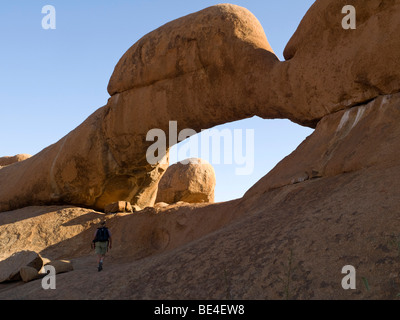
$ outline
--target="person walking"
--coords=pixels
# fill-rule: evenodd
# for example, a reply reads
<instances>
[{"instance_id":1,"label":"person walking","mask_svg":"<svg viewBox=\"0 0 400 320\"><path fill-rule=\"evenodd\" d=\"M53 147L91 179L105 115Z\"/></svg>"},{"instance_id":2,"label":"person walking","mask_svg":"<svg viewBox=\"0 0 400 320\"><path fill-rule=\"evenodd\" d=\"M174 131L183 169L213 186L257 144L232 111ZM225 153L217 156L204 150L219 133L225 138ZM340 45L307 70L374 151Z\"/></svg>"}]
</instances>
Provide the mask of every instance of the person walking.
<instances>
[{"instance_id":1,"label":"person walking","mask_svg":"<svg viewBox=\"0 0 400 320\"><path fill-rule=\"evenodd\" d=\"M102 221L99 228L95 231L94 238L92 241L92 249L95 249L95 253L97 254L98 258L98 271L101 271L103 268L103 264L107 251L112 248L112 241L111 232L106 226L106 222Z\"/></svg>"}]
</instances>

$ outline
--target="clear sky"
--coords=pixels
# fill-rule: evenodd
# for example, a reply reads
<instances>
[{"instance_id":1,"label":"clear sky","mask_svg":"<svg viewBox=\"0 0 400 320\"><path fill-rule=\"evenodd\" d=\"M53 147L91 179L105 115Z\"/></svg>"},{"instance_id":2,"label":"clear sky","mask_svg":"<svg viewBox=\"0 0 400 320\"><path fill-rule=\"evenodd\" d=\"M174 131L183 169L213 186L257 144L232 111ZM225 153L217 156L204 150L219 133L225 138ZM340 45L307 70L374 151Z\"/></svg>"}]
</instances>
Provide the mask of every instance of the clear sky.
<instances>
[{"instance_id":1,"label":"clear sky","mask_svg":"<svg viewBox=\"0 0 400 320\"><path fill-rule=\"evenodd\" d=\"M162 0L117 0L113 1L97 0L78 1L74 0L3 0L0 7L0 33L2 41L0 53L0 157L24 153L34 155L49 145L56 142L76 127L98 108L106 104L109 97L106 88L115 65L126 50L145 34L172 20L221 2L214 1ZM256 117L216 127L218 130L229 129L241 129L245 140L246 128L254 131L254 165L249 175L237 175L238 163L226 164L222 157L221 164L212 163L216 172L217 182L215 194L215 201L224 201L240 197L256 182L299 145L313 130L294 124L287 120L264 120ZM303 16L314 1L310 0L239 0L230 2L247 8L258 18L276 55L282 60L284 47L296 29ZM42 7L46 5L52 5L56 10L56 30L42 29ZM171 156L171 163L183 159Z\"/></svg>"}]
</instances>

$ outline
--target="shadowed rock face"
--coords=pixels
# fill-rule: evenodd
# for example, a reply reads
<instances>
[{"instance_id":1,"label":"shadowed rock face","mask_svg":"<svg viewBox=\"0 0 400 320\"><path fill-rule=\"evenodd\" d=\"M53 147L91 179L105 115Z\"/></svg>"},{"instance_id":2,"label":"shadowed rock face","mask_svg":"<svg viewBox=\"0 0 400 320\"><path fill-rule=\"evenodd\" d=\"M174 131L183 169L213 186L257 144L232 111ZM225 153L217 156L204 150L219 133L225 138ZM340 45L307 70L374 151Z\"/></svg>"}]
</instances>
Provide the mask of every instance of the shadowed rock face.
<instances>
[{"instance_id":1,"label":"shadowed rock face","mask_svg":"<svg viewBox=\"0 0 400 320\"><path fill-rule=\"evenodd\" d=\"M257 115L263 118L286 118L304 125L314 126L325 116L383 94L395 93L400 87L400 70L399 66L400 40L397 34L400 22L400 5L394 1L372 0L367 5L361 0L351 2L357 7L357 30L345 30L341 28L342 9L346 1L319 0L311 7L285 50L286 62L280 62L274 54L258 21L248 10L234 5L217 5L173 21L144 36L126 52L118 63L109 82L108 91L111 96L106 105L99 109L78 127L62 139L31 158L0 170L0 212L34 204L68 203L102 210L106 204L121 200L143 207L153 205L156 195L157 185L167 166L167 162L152 164L147 163L146 151L152 142L146 140L147 131L158 128L169 134L169 121L177 120L178 132L186 127L198 131L220 124ZM169 141L170 146L177 142Z\"/></svg>"}]
</instances>

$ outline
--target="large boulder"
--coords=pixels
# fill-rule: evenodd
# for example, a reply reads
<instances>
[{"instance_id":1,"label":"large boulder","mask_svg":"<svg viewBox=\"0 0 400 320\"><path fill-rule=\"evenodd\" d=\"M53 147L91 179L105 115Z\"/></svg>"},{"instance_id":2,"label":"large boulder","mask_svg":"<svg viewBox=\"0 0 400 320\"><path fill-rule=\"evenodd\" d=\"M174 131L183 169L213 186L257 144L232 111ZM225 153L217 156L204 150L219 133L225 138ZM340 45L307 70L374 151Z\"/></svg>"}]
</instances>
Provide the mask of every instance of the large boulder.
<instances>
[{"instance_id":1,"label":"large boulder","mask_svg":"<svg viewBox=\"0 0 400 320\"><path fill-rule=\"evenodd\" d=\"M20 272L19 273L22 281L24 282L28 282L39 278L40 276L40 275L37 269L34 268L29 266L24 266L20 268Z\"/></svg>"},{"instance_id":2,"label":"large boulder","mask_svg":"<svg viewBox=\"0 0 400 320\"><path fill-rule=\"evenodd\" d=\"M279 101L279 108L282 104L295 105L299 118L293 121L303 124L316 124L323 116L373 99L380 95L394 93L400 91L400 38L397 33L400 28L400 3L396 0L317 0L308 11L284 50L284 56L287 62L278 64L274 71L275 85L279 87L276 97ZM343 29L341 20L347 16L341 12L345 5L353 5L356 11L356 29Z\"/></svg>"},{"instance_id":3,"label":"large boulder","mask_svg":"<svg viewBox=\"0 0 400 320\"><path fill-rule=\"evenodd\" d=\"M171 165L161 179L159 184L156 202L175 203L181 201L192 203L199 203L203 202L210 203L214 202L214 193L216 182L215 171L211 164L202 159L192 158L184 161Z\"/></svg>"},{"instance_id":4,"label":"large boulder","mask_svg":"<svg viewBox=\"0 0 400 320\"><path fill-rule=\"evenodd\" d=\"M27 282L46 276L47 272L46 272L45 268L43 268L39 273L36 268L28 266L24 266L20 268L20 272L19 273L22 280L22 281ZM73 265L71 261L67 260L56 260L54 261L50 261L44 265L45 266L43 267L50 266L54 268L55 274L64 273L66 272L73 271Z\"/></svg>"},{"instance_id":5,"label":"large boulder","mask_svg":"<svg viewBox=\"0 0 400 320\"><path fill-rule=\"evenodd\" d=\"M73 265L71 261L67 260L55 260L46 264L46 266L50 266L54 267L56 274L72 271L73 269Z\"/></svg>"},{"instance_id":6,"label":"large boulder","mask_svg":"<svg viewBox=\"0 0 400 320\"><path fill-rule=\"evenodd\" d=\"M26 266L31 267L37 270L37 273L41 269L43 265L43 261L40 255L36 252L27 250L23 250L15 253L6 259L0 261L0 282L21 280L20 271L21 268Z\"/></svg>"}]
</instances>

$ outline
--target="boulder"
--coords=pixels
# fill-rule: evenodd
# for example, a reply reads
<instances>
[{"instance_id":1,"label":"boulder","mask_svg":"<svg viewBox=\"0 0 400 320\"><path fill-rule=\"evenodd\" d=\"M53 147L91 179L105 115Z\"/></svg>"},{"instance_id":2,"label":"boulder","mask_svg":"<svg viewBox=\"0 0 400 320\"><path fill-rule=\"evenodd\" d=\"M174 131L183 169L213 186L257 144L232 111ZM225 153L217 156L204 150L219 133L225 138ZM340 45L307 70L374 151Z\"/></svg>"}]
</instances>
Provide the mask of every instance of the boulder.
<instances>
[{"instance_id":1,"label":"boulder","mask_svg":"<svg viewBox=\"0 0 400 320\"><path fill-rule=\"evenodd\" d=\"M20 271L21 267L25 267L26 266L34 268L37 272L43 267L43 262L41 256L37 253L33 251L23 250L25 251L20 251L13 254L6 259L0 262L0 282L21 280Z\"/></svg>"},{"instance_id":2,"label":"boulder","mask_svg":"<svg viewBox=\"0 0 400 320\"><path fill-rule=\"evenodd\" d=\"M211 164L201 159L192 158L185 160L185 163L179 162L170 166L160 181L157 195L156 202L161 203L176 203L180 201L191 203L198 203L205 202L210 203L214 202L214 193L216 182L215 171Z\"/></svg>"},{"instance_id":3,"label":"boulder","mask_svg":"<svg viewBox=\"0 0 400 320\"><path fill-rule=\"evenodd\" d=\"M278 104L295 104L299 118L291 120L301 124L315 124L325 115L363 103L380 95L396 93L400 90L400 39L397 34L400 27L400 3L396 0L371 0L367 1L359 0L317 0L307 12L284 50L284 56L287 61L277 65L274 71L275 85L281 89L276 97L280 100ZM353 5L356 11L356 29L342 29L342 20L347 15L342 13L342 8L347 5Z\"/></svg>"},{"instance_id":4,"label":"boulder","mask_svg":"<svg viewBox=\"0 0 400 320\"><path fill-rule=\"evenodd\" d=\"M57 274L72 271L73 271L73 264L68 260L56 260L52 261L48 261L38 273L38 270L32 267L28 266L24 266L20 268L20 274L22 281L27 282L46 276L47 273L44 268L46 266L50 266L54 267L56 275Z\"/></svg>"},{"instance_id":5,"label":"boulder","mask_svg":"<svg viewBox=\"0 0 400 320\"><path fill-rule=\"evenodd\" d=\"M126 201L118 201L113 203L112 203L105 206L104 211L106 214L110 213L129 212L133 212L133 209L130 203Z\"/></svg>"},{"instance_id":6,"label":"boulder","mask_svg":"<svg viewBox=\"0 0 400 320\"><path fill-rule=\"evenodd\" d=\"M12 164L18 162L25 160L31 157L31 155L27 154L18 154L14 156L10 156L0 157L0 167L4 167Z\"/></svg>"},{"instance_id":7,"label":"boulder","mask_svg":"<svg viewBox=\"0 0 400 320\"><path fill-rule=\"evenodd\" d=\"M71 261L67 260L55 260L46 264L46 266L53 266L55 269L56 274L72 271L73 269L73 265Z\"/></svg>"},{"instance_id":8,"label":"boulder","mask_svg":"<svg viewBox=\"0 0 400 320\"><path fill-rule=\"evenodd\" d=\"M38 272L38 270L32 267L26 266L22 266L24 267L21 267L19 272L22 280L24 282L28 282L37 279L41 276Z\"/></svg>"}]
</instances>

